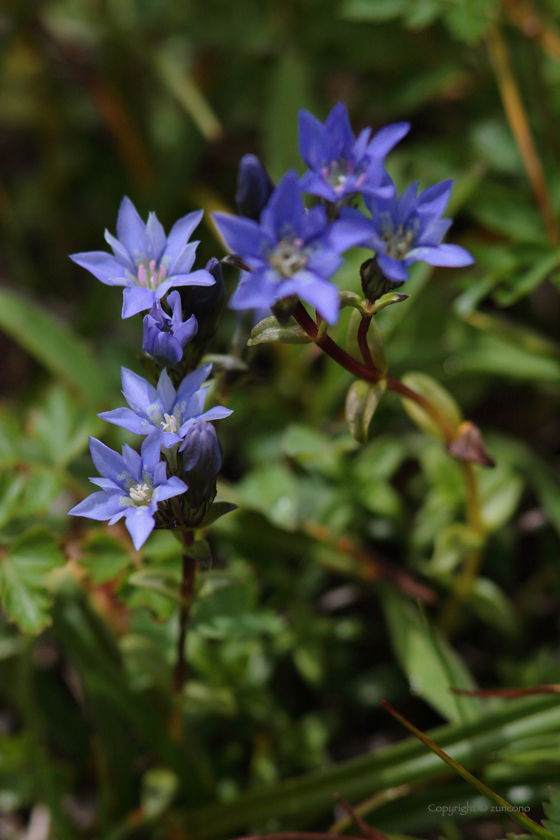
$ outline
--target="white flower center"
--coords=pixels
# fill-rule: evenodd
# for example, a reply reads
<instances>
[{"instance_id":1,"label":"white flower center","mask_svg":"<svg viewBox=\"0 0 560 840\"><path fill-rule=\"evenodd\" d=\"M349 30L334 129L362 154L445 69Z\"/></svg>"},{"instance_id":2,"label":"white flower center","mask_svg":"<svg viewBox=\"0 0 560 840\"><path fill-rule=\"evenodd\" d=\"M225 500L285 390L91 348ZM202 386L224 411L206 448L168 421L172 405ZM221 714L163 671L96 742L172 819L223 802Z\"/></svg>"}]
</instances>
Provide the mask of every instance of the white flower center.
<instances>
[{"instance_id":1,"label":"white flower center","mask_svg":"<svg viewBox=\"0 0 560 840\"><path fill-rule=\"evenodd\" d=\"M399 260L404 258L411 249L416 235L415 231L409 228L404 229L402 225L395 230L383 232L381 238L387 245L386 252L387 256L392 257Z\"/></svg>"},{"instance_id":2,"label":"white flower center","mask_svg":"<svg viewBox=\"0 0 560 840\"><path fill-rule=\"evenodd\" d=\"M164 415L164 419L161 423L161 427L165 433L169 433L176 434L178 429L178 423L177 419L174 415L170 415L166 413Z\"/></svg>"},{"instance_id":3,"label":"white flower center","mask_svg":"<svg viewBox=\"0 0 560 840\"><path fill-rule=\"evenodd\" d=\"M269 264L274 269L285 279L291 278L307 264L309 257L302 250L304 243L299 237L292 240L281 240L269 256Z\"/></svg>"},{"instance_id":4,"label":"white flower center","mask_svg":"<svg viewBox=\"0 0 560 840\"><path fill-rule=\"evenodd\" d=\"M129 495L133 505L139 507L148 505L152 499L154 490L153 485L147 482L138 483L129 490Z\"/></svg>"}]
</instances>

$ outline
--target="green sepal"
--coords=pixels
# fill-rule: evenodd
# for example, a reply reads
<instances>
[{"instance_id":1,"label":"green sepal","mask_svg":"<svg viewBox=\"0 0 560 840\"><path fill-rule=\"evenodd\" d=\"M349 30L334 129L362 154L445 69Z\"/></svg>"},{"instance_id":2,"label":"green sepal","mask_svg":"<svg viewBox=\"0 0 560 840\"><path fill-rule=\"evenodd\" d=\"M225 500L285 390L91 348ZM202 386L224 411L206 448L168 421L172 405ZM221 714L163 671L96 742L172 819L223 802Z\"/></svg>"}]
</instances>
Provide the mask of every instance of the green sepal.
<instances>
[{"instance_id":1,"label":"green sepal","mask_svg":"<svg viewBox=\"0 0 560 840\"><path fill-rule=\"evenodd\" d=\"M410 297L410 295L404 293L390 292L385 294L372 304L369 310L370 314L374 314L387 306L397 303L402 302Z\"/></svg>"},{"instance_id":2,"label":"green sepal","mask_svg":"<svg viewBox=\"0 0 560 840\"><path fill-rule=\"evenodd\" d=\"M370 309L368 309L368 303L355 293L350 291L342 291L339 293L340 297L340 302L341 308L350 306L354 308L364 315L370 314Z\"/></svg>"},{"instance_id":3,"label":"green sepal","mask_svg":"<svg viewBox=\"0 0 560 840\"><path fill-rule=\"evenodd\" d=\"M219 502L215 502L211 505L202 521L198 527L202 529L207 527L214 523L217 519L226 514L235 510L238 506L232 503L221 501Z\"/></svg>"},{"instance_id":4,"label":"green sepal","mask_svg":"<svg viewBox=\"0 0 560 840\"><path fill-rule=\"evenodd\" d=\"M251 333L251 337L247 343L249 347L263 343L307 344L312 342L313 340L293 318L290 318L285 326L280 325L276 317L269 316L258 323L253 329Z\"/></svg>"},{"instance_id":5,"label":"green sepal","mask_svg":"<svg viewBox=\"0 0 560 840\"><path fill-rule=\"evenodd\" d=\"M374 384L357 379L350 387L347 393L345 405L345 415L351 435L360 443L366 443L368 436L368 429L374 413L381 399L386 388L386 380L383 379Z\"/></svg>"}]
</instances>

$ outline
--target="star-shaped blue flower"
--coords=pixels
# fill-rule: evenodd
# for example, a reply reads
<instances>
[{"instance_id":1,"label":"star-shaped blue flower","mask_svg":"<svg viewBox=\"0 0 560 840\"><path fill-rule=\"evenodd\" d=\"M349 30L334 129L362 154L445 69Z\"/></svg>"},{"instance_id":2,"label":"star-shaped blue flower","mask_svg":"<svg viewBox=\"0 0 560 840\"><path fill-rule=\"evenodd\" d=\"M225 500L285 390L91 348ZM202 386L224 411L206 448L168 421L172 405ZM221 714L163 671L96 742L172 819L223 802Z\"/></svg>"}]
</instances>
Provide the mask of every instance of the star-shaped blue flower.
<instances>
[{"instance_id":1,"label":"star-shaped blue flower","mask_svg":"<svg viewBox=\"0 0 560 840\"><path fill-rule=\"evenodd\" d=\"M389 196L391 192L391 183L384 167L385 157L392 149L409 131L411 125L405 122L397 123L384 127L370 140L371 128L364 128L356 139L353 133L345 103L340 102L331 111L324 124L304 109L299 114L299 147L301 156L309 168L299 181L300 190L313 194L335 203L341 202L345 197L357 193Z\"/></svg>"},{"instance_id":2,"label":"star-shaped blue flower","mask_svg":"<svg viewBox=\"0 0 560 840\"><path fill-rule=\"evenodd\" d=\"M143 340L142 349L153 357L166 360L174 364L178 363L183 357L183 348L194 336L198 329L197 318L193 315L183 323L182 318L182 307L180 293L174 290L168 296L167 301L172 311L171 317L163 310L160 300L156 299L150 311L143 319Z\"/></svg>"},{"instance_id":3,"label":"star-shaped blue flower","mask_svg":"<svg viewBox=\"0 0 560 840\"><path fill-rule=\"evenodd\" d=\"M427 188L418 196L418 182L412 183L398 199L395 194L391 199L364 197L365 204L371 213L371 235L365 245L375 251L378 264L388 279L399 282L408 280L408 267L419 260L434 266L461 267L472 264L474 260L471 254L459 245L440 243L452 223L452 219L440 218L446 207L452 190L453 180L447 180ZM340 214L349 221L357 211L343 209Z\"/></svg>"},{"instance_id":4,"label":"star-shaped blue flower","mask_svg":"<svg viewBox=\"0 0 560 840\"><path fill-rule=\"evenodd\" d=\"M127 318L144 310L150 309L156 300L162 298L170 288L181 286L209 286L214 284L214 278L204 269L191 272L198 241L189 243L189 238L201 220L204 211L195 211L176 221L167 238L161 224L154 213L150 213L145 225L129 198L125 196L120 207L117 222L117 239L105 230L105 238L113 250L113 255L100 251L88 252L71 255L72 260L89 271L104 284L124 287L122 318Z\"/></svg>"},{"instance_id":5,"label":"star-shaped blue flower","mask_svg":"<svg viewBox=\"0 0 560 840\"><path fill-rule=\"evenodd\" d=\"M184 493L188 490L188 485L176 476L167 477L166 464L161 460L162 430L153 433L146 438L139 454L125 444L120 455L96 439L90 437L90 449L93 461L102 478L90 478L91 482L102 488L100 492L95 492L69 511L69 515L82 516L97 520L109 520L110 526L123 517L136 549L141 547L155 526L154 516L160 502Z\"/></svg>"},{"instance_id":6,"label":"star-shaped blue flower","mask_svg":"<svg viewBox=\"0 0 560 840\"><path fill-rule=\"evenodd\" d=\"M204 413L204 405L207 389L200 387L211 372L213 364L209 363L197 369L184 378L177 392L173 386L165 368L162 372L156 389L149 382L126 368L122 368L123 393L130 407L119 408L98 414L103 419L137 434L150 434L156 429L161 429L163 433L163 445L168 448L181 441L194 420L199 419L206 422L224 418L231 414L232 410L218 405Z\"/></svg>"},{"instance_id":7,"label":"star-shaped blue flower","mask_svg":"<svg viewBox=\"0 0 560 840\"><path fill-rule=\"evenodd\" d=\"M295 295L313 306L326 321L332 324L337 323L339 311L339 295L337 287L328 280L338 269L343 261L340 254L361 243L368 236L367 219L361 227L359 220L350 222L338 220L329 225L324 207L318 206L305 210L296 175L293 171L284 176L260 216L260 224L252 220L216 212L213 217L229 248L241 257L252 271L242 273L241 281L229 304L232 309L264 309L272 306L278 301Z\"/></svg>"}]
</instances>

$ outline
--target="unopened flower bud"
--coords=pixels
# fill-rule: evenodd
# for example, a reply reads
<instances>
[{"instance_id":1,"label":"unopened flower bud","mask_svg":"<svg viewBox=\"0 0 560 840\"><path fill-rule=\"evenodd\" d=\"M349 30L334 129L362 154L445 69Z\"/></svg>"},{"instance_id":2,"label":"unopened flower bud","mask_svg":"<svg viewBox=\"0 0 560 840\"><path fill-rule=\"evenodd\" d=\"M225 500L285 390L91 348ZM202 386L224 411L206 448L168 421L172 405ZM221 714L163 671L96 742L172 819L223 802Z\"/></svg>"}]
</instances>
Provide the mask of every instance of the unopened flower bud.
<instances>
[{"instance_id":1,"label":"unopened flower bud","mask_svg":"<svg viewBox=\"0 0 560 840\"><path fill-rule=\"evenodd\" d=\"M240 160L237 177L237 186L235 198L239 214L257 221L263 208L267 203L274 189L274 184L258 157L252 154L246 154Z\"/></svg>"},{"instance_id":2,"label":"unopened flower bud","mask_svg":"<svg viewBox=\"0 0 560 840\"><path fill-rule=\"evenodd\" d=\"M222 464L223 451L215 430L212 424L200 419L194 421L186 433L181 448L183 468L188 484L188 491L184 496L184 510L187 518L192 527L196 527L203 518L216 493L216 477Z\"/></svg>"}]
</instances>

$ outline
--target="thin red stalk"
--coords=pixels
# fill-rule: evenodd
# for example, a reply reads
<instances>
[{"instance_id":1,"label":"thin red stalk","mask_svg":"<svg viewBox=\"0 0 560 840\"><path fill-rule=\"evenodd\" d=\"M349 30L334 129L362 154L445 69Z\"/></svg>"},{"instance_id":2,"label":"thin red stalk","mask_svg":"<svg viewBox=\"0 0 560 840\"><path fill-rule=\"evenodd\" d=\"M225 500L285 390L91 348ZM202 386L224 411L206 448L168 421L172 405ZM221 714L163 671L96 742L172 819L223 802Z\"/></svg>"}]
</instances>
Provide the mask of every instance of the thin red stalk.
<instances>
[{"instance_id":1,"label":"thin red stalk","mask_svg":"<svg viewBox=\"0 0 560 840\"><path fill-rule=\"evenodd\" d=\"M358 330L357 339L361 354L367 367L374 369L375 365L367 341L367 334L372 319L372 315L363 315Z\"/></svg>"},{"instance_id":2,"label":"thin red stalk","mask_svg":"<svg viewBox=\"0 0 560 840\"><path fill-rule=\"evenodd\" d=\"M335 793L335 798L347 815L356 825L362 832L364 836L370 840L389 840L386 836L375 829L362 819L347 802Z\"/></svg>"}]
</instances>

